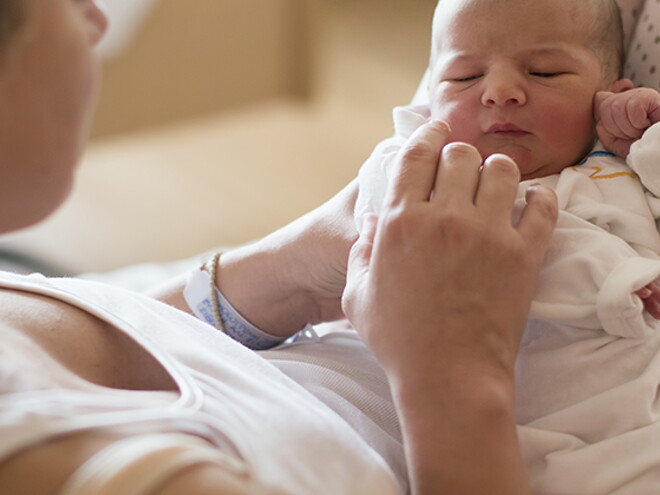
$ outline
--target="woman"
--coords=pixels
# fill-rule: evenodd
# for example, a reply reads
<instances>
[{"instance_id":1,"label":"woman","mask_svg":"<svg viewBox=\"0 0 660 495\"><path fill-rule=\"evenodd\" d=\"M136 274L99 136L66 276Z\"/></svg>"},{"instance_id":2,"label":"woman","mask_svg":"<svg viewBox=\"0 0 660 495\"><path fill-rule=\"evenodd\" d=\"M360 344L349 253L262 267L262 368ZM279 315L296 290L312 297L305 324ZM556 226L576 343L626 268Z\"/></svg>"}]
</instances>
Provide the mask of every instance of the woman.
<instances>
[{"instance_id":1,"label":"woman","mask_svg":"<svg viewBox=\"0 0 660 495\"><path fill-rule=\"evenodd\" d=\"M374 355L351 332L341 332L311 343L302 341L258 354L190 315L182 278L155 292L163 302L89 282L0 274L0 493L122 494L399 493L409 483L398 446L398 412L410 483L413 493L481 493L485 485L491 493L525 493L527 489L512 421L513 363L535 281L556 213L555 197L545 189L533 189L520 224L510 226L511 210L519 177L514 163L503 157L490 157L485 163L473 148L456 143L441 150L448 132L442 123L430 123L413 136L401 158L384 216L372 220L352 251L344 308ZM93 0L0 0L0 150L0 231L6 232L33 224L48 215L66 198L89 126L98 85L97 67L92 52L106 29L106 19ZM347 256L355 237L351 218L356 186L350 185L327 204L255 244L224 254L213 280L238 311L253 324L272 335L286 338L310 323L340 318ZM359 410L365 394L382 406L376 411ZM361 388L357 398L350 395L356 382ZM315 381L311 370L322 370Z\"/></svg>"}]
</instances>

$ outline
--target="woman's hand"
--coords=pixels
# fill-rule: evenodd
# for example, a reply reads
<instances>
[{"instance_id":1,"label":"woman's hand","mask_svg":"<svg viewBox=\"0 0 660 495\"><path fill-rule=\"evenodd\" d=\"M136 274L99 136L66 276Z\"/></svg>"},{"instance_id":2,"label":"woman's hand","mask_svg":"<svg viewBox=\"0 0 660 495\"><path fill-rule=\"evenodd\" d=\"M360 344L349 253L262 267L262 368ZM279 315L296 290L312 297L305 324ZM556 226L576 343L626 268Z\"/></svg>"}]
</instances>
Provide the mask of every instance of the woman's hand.
<instances>
[{"instance_id":1,"label":"woman's hand","mask_svg":"<svg viewBox=\"0 0 660 495\"><path fill-rule=\"evenodd\" d=\"M491 368L511 376L519 342L534 292L540 268L556 217L555 193L539 187L530 188L527 205L518 224L512 225L512 213L520 175L513 161L503 155L493 156L483 162L475 148L464 144L443 145L447 135L446 126L434 122L421 129L402 152L397 172L386 200L386 207L376 227L374 221L353 248L345 300L346 313L386 368L405 373L410 366L435 366L439 359Z\"/></svg>"},{"instance_id":2,"label":"woman's hand","mask_svg":"<svg viewBox=\"0 0 660 495\"><path fill-rule=\"evenodd\" d=\"M514 363L544 255L558 214L554 193L537 185L528 189L527 204L517 225L512 225L512 216L520 175L514 163L505 156L492 156L483 163L476 149L463 143L444 146L450 130L442 123L429 123L418 130L402 151L381 217L368 219L363 233L351 252L344 304L345 312L386 370L401 420L413 493L482 493L486 486L489 493L526 493L528 489L517 441L513 418L513 385Z\"/></svg>"},{"instance_id":3,"label":"woman's hand","mask_svg":"<svg viewBox=\"0 0 660 495\"><path fill-rule=\"evenodd\" d=\"M238 304L248 319L255 318L254 323L269 332L282 335L289 335L310 323L333 321L344 317L341 300L345 285L348 257L351 247L358 237L353 214L357 191L357 181L353 181L335 196L314 210L250 246L228 253L225 260L227 264L218 278L222 288L229 291L228 298L241 299ZM228 286L226 277L232 269L231 259L238 260L234 279L237 283L232 287ZM253 278L260 279L256 287L251 283Z\"/></svg>"}]
</instances>

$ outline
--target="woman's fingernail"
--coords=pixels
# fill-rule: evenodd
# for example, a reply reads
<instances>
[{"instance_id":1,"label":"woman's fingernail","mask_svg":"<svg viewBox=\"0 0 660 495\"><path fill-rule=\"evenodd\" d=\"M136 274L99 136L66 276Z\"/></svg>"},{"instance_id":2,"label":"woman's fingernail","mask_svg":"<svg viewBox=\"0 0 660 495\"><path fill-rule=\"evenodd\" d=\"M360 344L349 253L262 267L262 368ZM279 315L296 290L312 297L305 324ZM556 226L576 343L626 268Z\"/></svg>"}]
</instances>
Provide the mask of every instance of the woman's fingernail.
<instances>
[{"instance_id":1,"label":"woman's fingernail","mask_svg":"<svg viewBox=\"0 0 660 495\"><path fill-rule=\"evenodd\" d=\"M447 134L451 133L451 128L449 124L447 122L439 120L430 119L429 122L436 126L437 127L442 128Z\"/></svg>"}]
</instances>

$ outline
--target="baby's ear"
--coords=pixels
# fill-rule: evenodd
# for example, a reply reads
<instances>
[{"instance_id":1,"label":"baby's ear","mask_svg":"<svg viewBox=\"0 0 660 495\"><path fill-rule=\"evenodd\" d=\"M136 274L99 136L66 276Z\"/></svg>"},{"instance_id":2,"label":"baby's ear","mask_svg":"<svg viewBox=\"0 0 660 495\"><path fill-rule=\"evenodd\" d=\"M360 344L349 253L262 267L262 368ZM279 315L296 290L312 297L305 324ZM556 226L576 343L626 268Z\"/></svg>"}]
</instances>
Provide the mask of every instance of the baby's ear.
<instances>
[{"instance_id":1,"label":"baby's ear","mask_svg":"<svg viewBox=\"0 0 660 495\"><path fill-rule=\"evenodd\" d=\"M631 89L635 86L632 80L625 78L615 81L610 87L610 91L613 93L621 93L627 91Z\"/></svg>"}]
</instances>

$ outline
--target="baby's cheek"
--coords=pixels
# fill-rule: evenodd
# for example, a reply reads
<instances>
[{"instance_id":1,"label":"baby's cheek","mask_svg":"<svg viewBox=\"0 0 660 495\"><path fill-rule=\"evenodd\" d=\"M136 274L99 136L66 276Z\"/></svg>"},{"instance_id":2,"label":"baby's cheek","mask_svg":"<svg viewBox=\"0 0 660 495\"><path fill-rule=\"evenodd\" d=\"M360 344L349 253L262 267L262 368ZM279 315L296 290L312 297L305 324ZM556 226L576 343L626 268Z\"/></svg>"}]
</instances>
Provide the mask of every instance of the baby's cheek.
<instances>
[{"instance_id":1,"label":"baby's cheek","mask_svg":"<svg viewBox=\"0 0 660 495\"><path fill-rule=\"evenodd\" d=\"M535 113L540 116L544 114L547 118L543 119L544 125L556 135L569 135L576 132L583 136L590 133L590 129L595 126L595 121L593 111L593 95L578 93L573 97L566 97L548 98L541 103L537 102L536 111Z\"/></svg>"},{"instance_id":2,"label":"baby's cheek","mask_svg":"<svg viewBox=\"0 0 660 495\"><path fill-rule=\"evenodd\" d=\"M445 121L450 125L452 131L449 137L450 141L458 141L476 145L478 137L481 134L477 112L473 111L466 105L450 104L446 104L440 109L436 109L433 116L434 119Z\"/></svg>"},{"instance_id":3,"label":"baby's cheek","mask_svg":"<svg viewBox=\"0 0 660 495\"><path fill-rule=\"evenodd\" d=\"M595 144L595 124L590 114L584 112L582 113L568 117L564 116L563 125L561 120L553 119L547 119L547 132L550 138L550 144L556 151L566 157L567 162L572 162L578 159Z\"/></svg>"}]
</instances>

